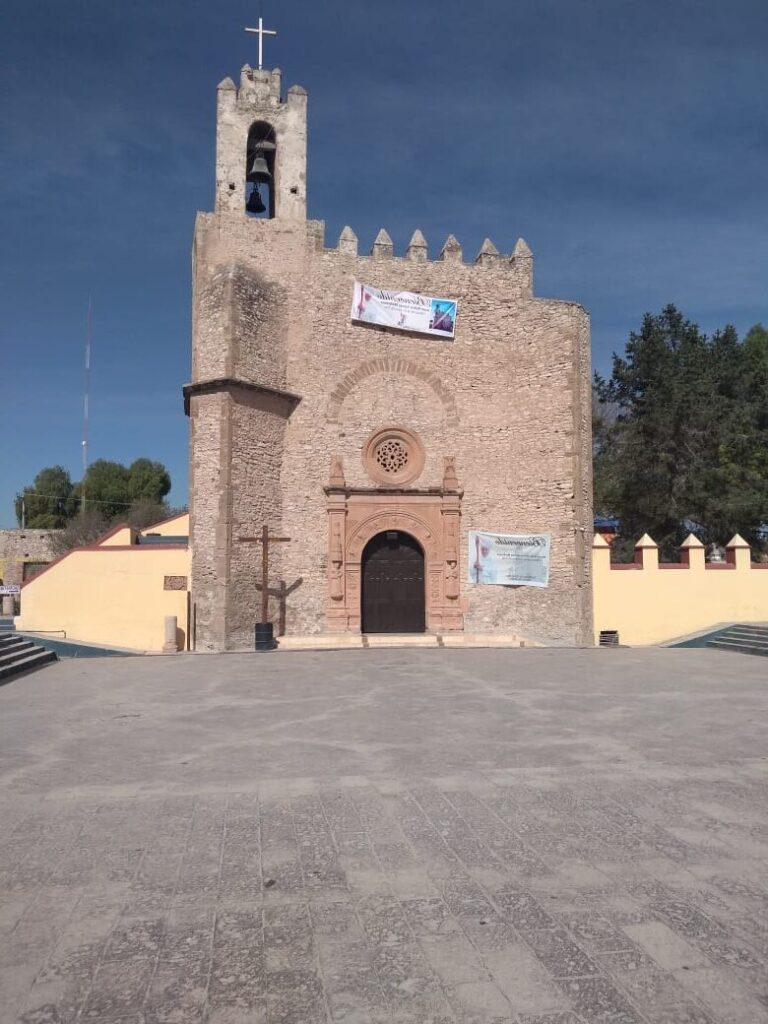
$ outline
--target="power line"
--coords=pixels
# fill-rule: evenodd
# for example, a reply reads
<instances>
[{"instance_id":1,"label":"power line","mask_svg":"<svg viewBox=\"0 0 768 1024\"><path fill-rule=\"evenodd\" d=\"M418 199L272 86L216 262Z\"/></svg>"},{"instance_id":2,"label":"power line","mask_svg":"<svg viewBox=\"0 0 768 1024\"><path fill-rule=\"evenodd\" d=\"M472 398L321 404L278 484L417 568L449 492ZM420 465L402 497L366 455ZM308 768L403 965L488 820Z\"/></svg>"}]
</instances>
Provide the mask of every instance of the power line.
<instances>
[{"instance_id":1,"label":"power line","mask_svg":"<svg viewBox=\"0 0 768 1024\"><path fill-rule=\"evenodd\" d=\"M84 495L79 496L46 494L32 490L25 490L19 493L21 497L28 496L46 498L51 498L64 501L73 500L78 501L84 501ZM100 500L90 498L88 503L110 505L118 505L126 507L130 507L137 501L152 501L154 499L138 498L133 501L127 502L107 500L102 499Z\"/></svg>"}]
</instances>

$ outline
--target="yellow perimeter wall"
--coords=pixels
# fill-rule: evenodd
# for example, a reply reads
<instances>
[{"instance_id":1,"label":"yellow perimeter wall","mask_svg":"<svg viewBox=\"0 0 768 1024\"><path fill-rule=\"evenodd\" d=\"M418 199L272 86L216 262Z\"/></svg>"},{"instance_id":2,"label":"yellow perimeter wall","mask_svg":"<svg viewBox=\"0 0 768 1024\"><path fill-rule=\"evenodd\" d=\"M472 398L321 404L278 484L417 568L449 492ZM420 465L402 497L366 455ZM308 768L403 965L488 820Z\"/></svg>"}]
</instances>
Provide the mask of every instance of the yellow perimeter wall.
<instances>
[{"instance_id":1,"label":"yellow perimeter wall","mask_svg":"<svg viewBox=\"0 0 768 1024\"><path fill-rule=\"evenodd\" d=\"M597 534L593 543L593 579L595 638L597 644L601 630L618 630L620 643L631 645L656 644L701 631L721 623L768 621L768 565L751 563L749 546L737 534L727 547L727 562L718 564L705 564L705 549L692 534L681 547L681 562L659 566L657 545L647 535L638 542L634 565L611 567L609 545Z\"/></svg>"},{"instance_id":2,"label":"yellow perimeter wall","mask_svg":"<svg viewBox=\"0 0 768 1024\"><path fill-rule=\"evenodd\" d=\"M172 615L177 617L179 650L185 649L187 637L187 593L190 570L190 553L187 547L130 544L135 535L125 526L101 538L94 546L75 549L28 582L21 591L21 613L15 621L18 631L65 631L66 639L153 652L162 652L164 641L164 618ZM188 521L185 515L151 528L148 532L170 535L186 534ZM184 590L165 590L165 577L185 577Z\"/></svg>"},{"instance_id":3,"label":"yellow perimeter wall","mask_svg":"<svg viewBox=\"0 0 768 1024\"><path fill-rule=\"evenodd\" d=\"M163 650L165 616L177 616L179 649L187 647L187 590L164 590L165 576L185 577L187 588L190 574L190 552L186 546L135 545L135 532L120 526L91 547L75 549L23 586L17 629L31 631L65 630L67 639L154 652ZM621 643L631 645L656 644L728 622L768 622L768 566L758 567L750 561L750 547L737 535L727 547L727 563L705 566L704 548L693 535L681 548L681 562L668 567L659 566L657 546L647 535L638 542L634 565L611 567L609 545L597 534L593 542L594 612L596 644L601 630L618 630ZM187 535L189 516L183 515L144 531L167 536Z\"/></svg>"}]
</instances>

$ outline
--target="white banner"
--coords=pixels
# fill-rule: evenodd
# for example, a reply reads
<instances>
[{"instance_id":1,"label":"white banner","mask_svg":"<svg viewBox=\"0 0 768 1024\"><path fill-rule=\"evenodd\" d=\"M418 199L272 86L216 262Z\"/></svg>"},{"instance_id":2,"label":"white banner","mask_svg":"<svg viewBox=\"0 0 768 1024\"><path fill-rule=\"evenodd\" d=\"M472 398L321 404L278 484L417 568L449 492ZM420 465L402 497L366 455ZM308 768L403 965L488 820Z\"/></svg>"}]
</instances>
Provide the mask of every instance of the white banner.
<instances>
[{"instance_id":1,"label":"white banner","mask_svg":"<svg viewBox=\"0 0 768 1024\"><path fill-rule=\"evenodd\" d=\"M405 291L392 291L373 288L368 285L355 282L350 316L353 321L365 322L447 338L454 338L457 300L431 297Z\"/></svg>"},{"instance_id":2,"label":"white banner","mask_svg":"<svg viewBox=\"0 0 768 1024\"><path fill-rule=\"evenodd\" d=\"M550 551L550 534L508 535L469 530L468 582L473 583L518 586L548 587Z\"/></svg>"}]
</instances>

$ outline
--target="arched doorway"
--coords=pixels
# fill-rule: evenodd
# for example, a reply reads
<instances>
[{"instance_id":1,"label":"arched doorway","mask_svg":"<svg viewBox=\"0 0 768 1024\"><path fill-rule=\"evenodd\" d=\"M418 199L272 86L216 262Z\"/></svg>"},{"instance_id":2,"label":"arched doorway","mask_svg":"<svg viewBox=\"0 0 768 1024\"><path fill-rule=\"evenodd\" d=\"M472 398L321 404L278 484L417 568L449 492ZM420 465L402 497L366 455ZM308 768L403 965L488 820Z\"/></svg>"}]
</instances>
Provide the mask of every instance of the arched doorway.
<instances>
[{"instance_id":1,"label":"arched doorway","mask_svg":"<svg viewBox=\"0 0 768 1024\"><path fill-rule=\"evenodd\" d=\"M425 582L423 550L413 537L401 530L389 530L378 534L369 541L362 554L361 628L363 633L421 633L425 631Z\"/></svg>"}]
</instances>

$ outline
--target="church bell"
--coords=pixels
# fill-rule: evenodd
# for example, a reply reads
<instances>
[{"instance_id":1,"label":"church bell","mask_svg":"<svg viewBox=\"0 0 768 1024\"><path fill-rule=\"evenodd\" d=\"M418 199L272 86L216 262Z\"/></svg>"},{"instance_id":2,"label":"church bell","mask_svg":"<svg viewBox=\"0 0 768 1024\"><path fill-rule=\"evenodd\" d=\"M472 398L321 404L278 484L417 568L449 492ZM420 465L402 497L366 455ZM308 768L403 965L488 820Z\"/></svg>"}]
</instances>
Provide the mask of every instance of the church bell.
<instances>
[{"instance_id":1,"label":"church bell","mask_svg":"<svg viewBox=\"0 0 768 1024\"><path fill-rule=\"evenodd\" d=\"M246 203L246 212L254 214L259 214L265 212L266 208L261 198L258 188L255 185Z\"/></svg>"},{"instance_id":2,"label":"church bell","mask_svg":"<svg viewBox=\"0 0 768 1024\"><path fill-rule=\"evenodd\" d=\"M255 183L261 182L271 184L272 179L267 162L263 154L257 151L254 156L246 179L247 181Z\"/></svg>"}]
</instances>

